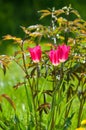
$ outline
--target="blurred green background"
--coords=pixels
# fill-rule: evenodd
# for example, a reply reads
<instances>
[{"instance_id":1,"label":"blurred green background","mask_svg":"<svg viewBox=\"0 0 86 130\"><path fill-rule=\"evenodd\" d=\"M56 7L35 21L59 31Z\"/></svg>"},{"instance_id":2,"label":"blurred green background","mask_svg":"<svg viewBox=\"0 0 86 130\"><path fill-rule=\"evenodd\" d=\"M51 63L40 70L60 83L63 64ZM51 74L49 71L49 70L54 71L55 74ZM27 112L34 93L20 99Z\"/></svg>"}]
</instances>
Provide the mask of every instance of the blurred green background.
<instances>
[{"instance_id":1,"label":"blurred green background","mask_svg":"<svg viewBox=\"0 0 86 130\"><path fill-rule=\"evenodd\" d=\"M0 0L0 54L5 53L9 43L8 44L4 44L4 42L2 42L2 36L6 35L7 34L14 35L18 37L23 37L24 35L24 34L21 28L19 27L22 26L28 27L30 25L41 23L39 24L46 24L44 25L49 24L46 22L48 21L44 19L43 21L41 20L39 20L40 14L39 14L36 12L42 9L46 9L54 7L57 9L59 9L64 6L69 6L67 5L71 4L73 8L77 9L83 19L86 20L86 0Z\"/></svg>"}]
</instances>

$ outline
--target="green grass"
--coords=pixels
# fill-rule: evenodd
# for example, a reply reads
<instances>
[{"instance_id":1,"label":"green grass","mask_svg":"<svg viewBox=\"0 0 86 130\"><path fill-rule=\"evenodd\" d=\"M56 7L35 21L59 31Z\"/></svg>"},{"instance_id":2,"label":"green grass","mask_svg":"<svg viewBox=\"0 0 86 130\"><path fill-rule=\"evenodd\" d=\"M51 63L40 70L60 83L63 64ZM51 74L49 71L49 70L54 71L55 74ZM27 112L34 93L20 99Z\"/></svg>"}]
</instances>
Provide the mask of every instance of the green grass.
<instances>
[{"instance_id":1,"label":"green grass","mask_svg":"<svg viewBox=\"0 0 86 130\"><path fill-rule=\"evenodd\" d=\"M19 67L14 64L11 64L10 67L11 68L7 70L6 75L4 75L2 70L0 68L0 94L5 94L9 95L15 104L16 106L16 113L10 104L5 100L7 99L2 100L1 104L2 106L2 112L0 112L0 121L5 122L3 123L7 126L10 126L10 129L9 130L11 130L11 127L15 130L14 126L15 122L15 120L17 120L18 123L18 119L16 119L15 118L15 114L17 115L20 121L23 126L27 125L27 107L28 109L27 103L27 99L26 95L25 88L23 85L18 88L19 89L15 89L12 87L18 83L18 82L22 82L23 81L23 77L24 75ZM72 125L71 123L71 128L68 130L74 130L76 127L77 120L75 119L79 118L77 116L78 113L77 113L79 105L79 102L77 98L75 101L74 99L74 105L72 106L71 113L73 113L74 111L75 114L73 118ZM47 84L45 80L45 83L43 78L41 78L40 84L40 88L44 89L49 88L51 87L51 83L49 83ZM86 119L86 103L83 110L83 112L82 119ZM43 117L45 121L43 122L46 122L45 115L45 113ZM15 129L17 130L19 128ZM6 128L8 129L8 127ZM49 99L48 100L49 102Z\"/></svg>"}]
</instances>

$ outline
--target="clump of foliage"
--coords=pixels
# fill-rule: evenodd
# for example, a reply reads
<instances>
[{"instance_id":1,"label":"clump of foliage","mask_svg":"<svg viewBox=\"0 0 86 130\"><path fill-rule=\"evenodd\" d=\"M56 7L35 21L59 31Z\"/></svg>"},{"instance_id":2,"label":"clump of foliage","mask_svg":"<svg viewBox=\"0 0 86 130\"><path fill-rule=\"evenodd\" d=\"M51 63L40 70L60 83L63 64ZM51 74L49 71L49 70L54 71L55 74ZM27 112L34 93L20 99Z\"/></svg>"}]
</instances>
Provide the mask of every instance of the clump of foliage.
<instances>
[{"instance_id":1,"label":"clump of foliage","mask_svg":"<svg viewBox=\"0 0 86 130\"><path fill-rule=\"evenodd\" d=\"M26 28L27 27L21 27L25 33L25 37L23 39L14 37L15 36L7 35L4 38L4 40L13 40L17 44L19 49L15 52L14 56L0 56L0 63L3 70L5 74L10 62L16 62L16 65L20 66L24 74L23 81L16 84L13 88L19 89L20 86L23 86L25 89L27 100L27 114L26 124L23 125L22 121L18 117L16 111L17 107L15 107L14 102L4 94L0 97L4 96L11 104L15 111L15 122L12 122L12 129L20 129L25 130L23 129L34 130L66 130L71 129L74 118L77 114L76 124L75 122L75 128L79 127L82 115L84 110L83 109L86 99L86 51L85 53L86 47L86 22L80 17L79 13L70 6L68 7L64 7L56 11L54 7L52 10L43 10L39 11L41 14L40 20L46 17L50 18L49 26L39 25L40 24L30 26ZM76 112L75 107L78 110ZM77 105L77 103L79 107L77 108Z\"/></svg>"}]
</instances>

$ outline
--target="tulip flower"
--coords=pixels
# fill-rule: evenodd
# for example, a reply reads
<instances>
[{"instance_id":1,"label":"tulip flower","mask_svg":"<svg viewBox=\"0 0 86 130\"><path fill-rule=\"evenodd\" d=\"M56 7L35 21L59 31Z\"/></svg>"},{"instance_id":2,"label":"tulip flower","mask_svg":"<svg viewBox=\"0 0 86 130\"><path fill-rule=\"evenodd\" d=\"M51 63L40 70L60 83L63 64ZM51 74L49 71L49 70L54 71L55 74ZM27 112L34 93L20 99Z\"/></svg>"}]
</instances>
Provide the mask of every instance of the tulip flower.
<instances>
[{"instance_id":1,"label":"tulip flower","mask_svg":"<svg viewBox=\"0 0 86 130\"><path fill-rule=\"evenodd\" d=\"M56 66L59 64L59 57L58 50L51 50L49 53L49 58L53 65Z\"/></svg>"},{"instance_id":2,"label":"tulip flower","mask_svg":"<svg viewBox=\"0 0 86 130\"><path fill-rule=\"evenodd\" d=\"M40 61L42 52L41 49L41 48L38 44L38 46L31 48L29 48L30 55L32 60L33 60L34 63L38 63Z\"/></svg>"},{"instance_id":3,"label":"tulip flower","mask_svg":"<svg viewBox=\"0 0 86 130\"><path fill-rule=\"evenodd\" d=\"M65 45L59 45L58 47L59 59L60 62L65 62L68 58L69 53L70 49L70 47L64 44Z\"/></svg>"}]
</instances>

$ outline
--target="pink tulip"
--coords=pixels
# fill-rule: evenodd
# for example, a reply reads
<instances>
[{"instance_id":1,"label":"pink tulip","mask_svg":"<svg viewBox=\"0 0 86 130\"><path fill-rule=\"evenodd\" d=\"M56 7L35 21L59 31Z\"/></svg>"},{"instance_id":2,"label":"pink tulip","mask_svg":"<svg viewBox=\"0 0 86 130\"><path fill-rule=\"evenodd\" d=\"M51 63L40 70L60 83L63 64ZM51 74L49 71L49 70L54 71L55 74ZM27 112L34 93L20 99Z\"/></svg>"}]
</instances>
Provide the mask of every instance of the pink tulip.
<instances>
[{"instance_id":1,"label":"pink tulip","mask_svg":"<svg viewBox=\"0 0 86 130\"><path fill-rule=\"evenodd\" d=\"M53 65L56 66L59 64L59 57L58 50L51 50L49 53L49 58Z\"/></svg>"},{"instance_id":2,"label":"pink tulip","mask_svg":"<svg viewBox=\"0 0 86 130\"><path fill-rule=\"evenodd\" d=\"M58 47L59 59L60 62L65 62L68 58L69 53L70 49L70 46L68 46L64 44L65 45L59 45Z\"/></svg>"},{"instance_id":3,"label":"pink tulip","mask_svg":"<svg viewBox=\"0 0 86 130\"><path fill-rule=\"evenodd\" d=\"M32 60L33 60L34 63L38 63L40 61L42 52L41 49L41 48L38 44L38 46L31 48L29 48L30 55Z\"/></svg>"}]
</instances>

